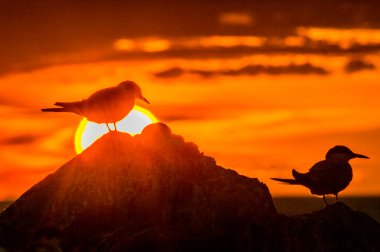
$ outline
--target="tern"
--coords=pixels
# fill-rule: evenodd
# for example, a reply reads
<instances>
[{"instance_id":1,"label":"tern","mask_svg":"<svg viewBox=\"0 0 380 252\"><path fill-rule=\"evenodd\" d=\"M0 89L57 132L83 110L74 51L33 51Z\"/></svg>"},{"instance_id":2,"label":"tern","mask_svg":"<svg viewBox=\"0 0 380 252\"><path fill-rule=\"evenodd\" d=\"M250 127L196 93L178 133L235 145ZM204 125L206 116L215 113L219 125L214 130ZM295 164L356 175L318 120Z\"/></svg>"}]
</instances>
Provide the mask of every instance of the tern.
<instances>
[{"instance_id":1,"label":"tern","mask_svg":"<svg viewBox=\"0 0 380 252\"><path fill-rule=\"evenodd\" d=\"M143 96L140 88L134 81L123 81L116 86L99 90L91 95L86 99L80 101L70 102L57 102L53 105L59 106L54 108L48 108L40 109L44 112L71 112L85 117L90 121L98 123L105 123L109 131L111 130L108 124L112 122L117 132L116 123L125 117L133 108L135 103L135 99L140 99L150 104L148 100Z\"/></svg>"},{"instance_id":2,"label":"tern","mask_svg":"<svg viewBox=\"0 0 380 252\"><path fill-rule=\"evenodd\" d=\"M325 195L334 194L337 202L338 202L338 193L346 188L351 181L353 176L352 169L349 163L349 160L355 158L369 158L363 155L354 153L348 148L344 146L335 146L328 151L324 160L320 161L313 165L307 173L301 173L293 169L292 172L294 179L271 178L271 179L293 185L301 185L309 188L312 194L322 196L327 206Z\"/></svg>"}]
</instances>

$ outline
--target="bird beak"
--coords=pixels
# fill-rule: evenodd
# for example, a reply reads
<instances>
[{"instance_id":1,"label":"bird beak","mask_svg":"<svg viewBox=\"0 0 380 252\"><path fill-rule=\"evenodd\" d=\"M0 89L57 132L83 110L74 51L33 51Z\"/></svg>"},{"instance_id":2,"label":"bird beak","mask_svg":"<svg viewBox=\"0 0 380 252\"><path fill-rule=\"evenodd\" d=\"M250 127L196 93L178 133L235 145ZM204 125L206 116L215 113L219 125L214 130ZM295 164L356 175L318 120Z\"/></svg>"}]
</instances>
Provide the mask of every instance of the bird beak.
<instances>
[{"instance_id":1,"label":"bird beak","mask_svg":"<svg viewBox=\"0 0 380 252\"><path fill-rule=\"evenodd\" d=\"M370 158L364 155L354 153L354 158L363 158L368 159Z\"/></svg>"},{"instance_id":2,"label":"bird beak","mask_svg":"<svg viewBox=\"0 0 380 252\"><path fill-rule=\"evenodd\" d=\"M140 99L144 101L149 104L151 103L144 97L142 95Z\"/></svg>"}]
</instances>

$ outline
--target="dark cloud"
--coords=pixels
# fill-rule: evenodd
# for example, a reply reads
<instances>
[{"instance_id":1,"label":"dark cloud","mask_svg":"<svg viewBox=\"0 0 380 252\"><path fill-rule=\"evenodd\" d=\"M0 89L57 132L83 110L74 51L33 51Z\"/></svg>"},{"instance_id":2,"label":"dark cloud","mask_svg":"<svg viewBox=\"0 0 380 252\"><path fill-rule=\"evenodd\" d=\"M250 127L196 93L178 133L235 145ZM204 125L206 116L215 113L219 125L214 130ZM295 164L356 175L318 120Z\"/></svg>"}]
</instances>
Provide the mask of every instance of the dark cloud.
<instances>
[{"instance_id":1,"label":"dark cloud","mask_svg":"<svg viewBox=\"0 0 380 252\"><path fill-rule=\"evenodd\" d=\"M0 95L0 105L10 105L11 104L9 100L10 99L8 99L4 97L1 97Z\"/></svg>"},{"instance_id":2,"label":"dark cloud","mask_svg":"<svg viewBox=\"0 0 380 252\"><path fill-rule=\"evenodd\" d=\"M213 71L197 70L189 70L188 72L192 74L195 74L201 76L205 78L211 77L215 75L230 75L226 73L228 72L218 71Z\"/></svg>"},{"instance_id":3,"label":"dark cloud","mask_svg":"<svg viewBox=\"0 0 380 252\"><path fill-rule=\"evenodd\" d=\"M178 45L167 50L155 52L148 52L140 50L126 51L103 51L99 50L93 54L82 51L77 51L74 56L71 54L65 55L65 53L59 54L59 57L52 57L48 55L27 60L25 59L14 63L0 62L0 76L20 72L28 72L43 68L59 65L87 63L90 62L119 61L135 59L162 59L181 58L188 59L233 58L265 54L267 55L290 54L295 54L336 55L349 55L356 54L361 55L372 54L380 52L380 44L354 45L348 48L342 48L339 44L335 44L324 41L315 41L309 40L304 45L296 46L287 46L285 43L277 45L269 42L259 46L246 46L238 45L230 47L214 46L208 47L196 46L198 47L189 48ZM163 78L168 77L175 77L183 74L183 69L178 68L174 68L161 73ZM203 76L209 74L201 71L198 73ZM263 37L263 39L271 37Z\"/></svg>"},{"instance_id":4,"label":"dark cloud","mask_svg":"<svg viewBox=\"0 0 380 252\"><path fill-rule=\"evenodd\" d=\"M292 64L285 66L275 66L253 65L249 65L238 70L222 71L221 70L220 74L225 75L237 76L238 75L255 75L263 73L272 75L291 74L317 74L324 75L329 73L323 68L316 66L311 65L309 62L305 64L299 65ZM205 76L207 77L208 72Z\"/></svg>"},{"instance_id":5,"label":"dark cloud","mask_svg":"<svg viewBox=\"0 0 380 252\"><path fill-rule=\"evenodd\" d=\"M47 60L41 61L37 59L29 60L23 60L22 62L12 63L0 62L0 76L5 75L22 72L31 72L40 69L64 63L67 64L72 63L69 61L62 62L64 61L64 57L62 57L62 61L53 60L51 61Z\"/></svg>"},{"instance_id":6,"label":"dark cloud","mask_svg":"<svg viewBox=\"0 0 380 252\"><path fill-rule=\"evenodd\" d=\"M284 66L278 66L256 65L249 65L239 69L235 70L205 71L207 70L192 70L194 69L186 70L177 67L173 68L160 72L156 73L155 76L161 78L168 78L177 77L185 73L195 74L206 78L218 75L230 76L251 75L266 74L273 75L296 74L304 75L307 74L312 74L325 75L330 73L322 67L314 66L309 63L298 65L292 64Z\"/></svg>"},{"instance_id":7,"label":"dark cloud","mask_svg":"<svg viewBox=\"0 0 380 252\"><path fill-rule=\"evenodd\" d=\"M26 107L25 104L19 101L14 101L16 100L9 98L11 97L7 97L4 95L10 95L8 94L0 94L0 106L6 106L10 108L24 108ZM1 72L0 74L1 76Z\"/></svg>"},{"instance_id":8,"label":"dark cloud","mask_svg":"<svg viewBox=\"0 0 380 252\"><path fill-rule=\"evenodd\" d=\"M40 136L32 135L17 135L19 136L15 136L7 138L0 140L0 144L5 145L18 145L29 144L35 142L39 137Z\"/></svg>"},{"instance_id":9,"label":"dark cloud","mask_svg":"<svg viewBox=\"0 0 380 252\"><path fill-rule=\"evenodd\" d=\"M25 71L48 66L50 62L37 64L38 59L44 59L50 55L60 56L70 54L77 62L84 58L81 52L98 51L102 48L109 48L115 40L121 37L129 38L154 37L187 38L201 36L223 35L277 37L295 35L298 27L347 28L367 27L368 28L380 28L380 20L378 16L380 1L369 0L353 1L327 1L323 0L309 1L278 1L270 0L248 1L244 0L226 1L192 1L149 1L145 0L135 1L112 1L108 2L96 0L90 2L69 0L59 1L36 0L32 1L16 0L12 1L0 1L0 13L1 41L0 52L2 56L0 60L0 71L3 75L9 71ZM365 47L359 45L354 48L347 50L339 48L328 47L320 49L304 48L286 48L285 51L304 52L313 51L324 53L332 52L363 51L369 52L379 51L379 46ZM186 50L161 53L153 55L170 57L177 54L189 57L205 57L214 53L203 50L194 51ZM252 53L256 52L265 53L284 51L284 49L267 47L259 49L251 48L222 51L220 55L239 53ZM237 27L233 25L220 25L220 17L227 13L234 15L227 15L227 23L248 24ZM121 54L113 56L127 58L134 55ZM52 65L60 63L53 61ZM69 59L63 59L64 63Z\"/></svg>"},{"instance_id":10,"label":"dark cloud","mask_svg":"<svg viewBox=\"0 0 380 252\"><path fill-rule=\"evenodd\" d=\"M373 64L369 62L363 61L365 60L360 60L356 59L349 62L345 67L345 72L350 73L366 70L375 70L376 68L377 67Z\"/></svg>"},{"instance_id":11,"label":"dark cloud","mask_svg":"<svg viewBox=\"0 0 380 252\"><path fill-rule=\"evenodd\" d=\"M160 119L165 122L179 121L188 120L201 120L210 119L205 116L201 117L203 116L191 115L186 115L174 114L172 115L160 116Z\"/></svg>"},{"instance_id":12,"label":"dark cloud","mask_svg":"<svg viewBox=\"0 0 380 252\"><path fill-rule=\"evenodd\" d=\"M176 121L191 120L207 120L218 117L218 113L215 110L215 108L209 108L209 106L206 110L205 107L200 105L201 106L187 106L177 107L177 110L182 112L176 112L171 109L163 110L161 110L161 113L156 113L157 117L161 120L159 121L168 122ZM210 110L212 111L214 112L210 112ZM209 112L204 112L207 111Z\"/></svg>"},{"instance_id":13,"label":"dark cloud","mask_svg":"<svg viewBox=\"0 0 380 252\"><path fill-rule=\"evenodd\" d=\"M195 104L181 105L176 105L174 110L173 105L169 104L163 105L157 105L156 109L157 109L154 113L160 121L167 122L175 121L192 120L202 121L203 120L210 120L222 118L226 116L226 114L231 114L235 115L237 110L239 111L245 108L245 105L237 104L230 104L228 109L219 107L219 104L209 103L199 103Z\"/></svg>"},{"instance_id":14,"label":"dark cloud","mask_svg":"<svg viewBox=\"0 0 380 252\"><path fill-rule=\"evenodd\" d=\"M161 78L166 78L177 77L183 74L184 74L185 71L181 68L177 67L175 67L164 71L156 73L155 76Z\"/></svg>"}]
</instances>

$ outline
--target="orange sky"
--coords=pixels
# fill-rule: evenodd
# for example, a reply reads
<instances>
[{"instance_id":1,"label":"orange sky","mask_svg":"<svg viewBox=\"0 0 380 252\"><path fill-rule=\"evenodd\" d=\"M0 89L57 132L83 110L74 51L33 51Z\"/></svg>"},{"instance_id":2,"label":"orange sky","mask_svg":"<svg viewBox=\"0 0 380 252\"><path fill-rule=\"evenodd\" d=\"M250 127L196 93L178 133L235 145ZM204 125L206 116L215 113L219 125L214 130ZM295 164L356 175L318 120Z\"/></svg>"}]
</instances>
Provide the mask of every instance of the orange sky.
<instances>
[{"instance_id":1,"label":"orange sky","mask_svg":"<svg viewBox=\"0 0 380 252\"><path fill-rule=\"evenodd\" d=\"M290 177L292 167L305 172L317 161L322 159L329 148L337 144L346 145L356 152L371 156L370 160L353 160L354 179L349 187L344 191L344 195L378 195L380 191L379 179L380 127L380 90L378 86L379 70L366 70L350 73L343 71L350 58L338 55L290 54L267 55L257 54L252 56L198 59L169 58L161 59L153 58L103 61L55 65L30 71L3 75L0 79L1 148L0 159L2 164L0 168L0 199L15 198L32 185L62 165L74 156L73 136L80 120L78 116L70 114L43 114L38 109L48 106L59 100L64 101L80 100L98 89L114 85L123 80L133 80L140 84L151 105L140 104L152 111L161 121L169 125L175 133L183 135L186 140L195 142L205 154L215 157L219 164L250 177L257 177L268 185L273 195L308 195L308 191L300 187L285 186L272 181L269 177ZM308 63L324 67L330 74L287 74L273 75L269 73L227 75L221 73L251 65L288 66L292 64L301 65ZM180 75L163 78L156 74L172 68L186 69ZM377 65L380 61L379 54L366 55L365 59ZM208 78L191 71L196 69L213 72Z\"/></svg>"},{"instance_id":2,"label":"orange sky","mask_svg":"<svg viewBox=\"0 0 380 252\"><path fill-rule=\"evenodd\" d=\"M83 2L67 1L30 1L21 5L16 0L1 4L0 24L2 36L0 70L0 200L16 198L26 190L75 156L73 137L81 118L71 114L41 113L40 109L51 105L57 101L73 101L85 98L98 89L113 86L124 80L133 80L141 86L150 105L139 103L188 141L194 141L204 153L215 158L218 164L250 177L257 177L267 185L274 196L287 195L309 196L308 189L295 186L286 186L270 180L270 177L290 177L292 168L305 172L316 162L323 158L327 150L335 145L346 145L355 152L369 156L370 160L351 160L355 178L342 195L379 195L380 139L380 25L376 6L380 5L377 1L366 0L355 3L317 1L309 2L289 1L285 4L274 1L165 1L109 2L99 1L92 5Z\"/></svg>"}]
</instances>

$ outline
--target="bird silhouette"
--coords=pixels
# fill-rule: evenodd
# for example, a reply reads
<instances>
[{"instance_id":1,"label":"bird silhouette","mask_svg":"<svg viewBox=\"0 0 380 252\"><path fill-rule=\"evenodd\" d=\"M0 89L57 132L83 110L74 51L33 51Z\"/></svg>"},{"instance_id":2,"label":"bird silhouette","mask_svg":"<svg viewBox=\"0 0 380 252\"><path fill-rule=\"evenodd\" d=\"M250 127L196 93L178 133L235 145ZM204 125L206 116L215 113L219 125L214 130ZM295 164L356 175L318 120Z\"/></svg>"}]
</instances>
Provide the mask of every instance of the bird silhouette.
<instances>
[{"instance_id":1,"label":"bird silhouette","mask_svg":"<svg viewBox=\"0 0 380 252\"><path fill-rule=\"evenodd\" d=\"M344 146L335 146L328 151L324 160L320 161L313 165L307 173L301 173L293 169L292 172L294 179L271 178L271 179L293 185L301 185L309 188L312 194L318 195L322 195L326 205L328 204L324 195L334 194L338 203L338 193L347 187L352 179L353 176L352 169L348 161L353 158L369 158L363 155L354 153L348 148Z\"/></svg>"},{"instance_id":2,"label":"bird silhouette","mask_svg":"<svg viewBox=\"0 0 380 252\"><path fill-rule=\"evenodd\" d=\"M135 99L141 99L149 104L149 102L142 94L140 87L134 81L123 81L116 86L99 90L88 97L88 98L81 101L69 102L57 102L53 105L59 106L54 108L48 108L40 109L44 112L71 112L85 117L90 121L98 123L105 123L109 131L111 130L108 124L112 122L117 132L116 123L125 117L133 108L135 103Z\"/></svg>"}]
</instances>

